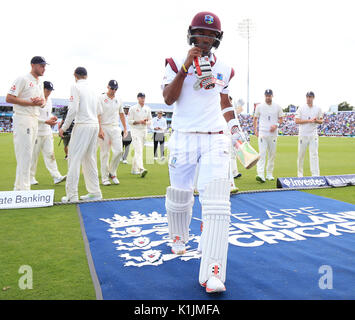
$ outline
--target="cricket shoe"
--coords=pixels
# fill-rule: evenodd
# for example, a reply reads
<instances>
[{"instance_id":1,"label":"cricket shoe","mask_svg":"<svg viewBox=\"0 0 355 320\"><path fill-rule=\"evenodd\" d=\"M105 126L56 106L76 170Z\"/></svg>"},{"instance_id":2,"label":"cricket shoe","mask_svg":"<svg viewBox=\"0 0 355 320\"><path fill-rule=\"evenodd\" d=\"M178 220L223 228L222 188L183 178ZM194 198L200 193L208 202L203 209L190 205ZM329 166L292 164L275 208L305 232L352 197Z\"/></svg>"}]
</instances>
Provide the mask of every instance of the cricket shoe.
<instances>
[{"instance_id":1,"label":"cricket shoe","mask_svg":"<svg viewBox=\"0 0 355 320\"><path fill-rule=\"evenodd\" d=\"M102 200L102 195L100 194L90 194L89 192L89 194L82 196L80 196L80 200L89 201L93 201Z\"/></svg>"},{"instance_id":2,"label":"cricket shoe","mask_svg":"<svg viewBox=\"0 0 355 320\"><path fill-rule=\"evenodd\" d=\"M226 291L225 285L223 283L220 279L212 275L206 283L206 292L209 293L215 293L222 292Z\"/></svg>"},{"instance_id":3,"label":"cricket shoe","mask_svg":"<svg viewBox=\"0 0 355 320\"><path fill-rule=\"evenodd\" d=\"M61 198L61 202L64 203L70 203L77 202L79 201L77 196L69 198L70 197L64 196Z\"/></svg>"},{"instance_id":4,"label":"cricket shoe","mask_svg":"<svg viewBox=\"0 0 355 320\"><path fill-rule=\"evenodd\" d=\"M238 187L231 187L230 193L233 194L234 194L238 193L239 189Z\"/></svg>"},{"instance_id":5,"label":"cricket shoe","mask_svg":"<svg viewBox=\"0 0 355 320\"><path fill-rule=\"evenodd\" d=\"M115 185L118 185L120 183L116 176L114 176L110 174L109 175L109 176L112 181Z\"/></svg>"},{"instance_id":6,"label":"cricket shoe","mask_svg":"<svg viewBox=\"0 0 355 320\"><path fill-rule=\"evenodd\" d=\"M141 178L144 178L148 172L146 169L143 169L140 173Z\"/></svg>"},{"instance_id":7,"label":"cricket shoe","mask_svg":"<svg viewBox=\"0 0 355 320\"><path fill-rule=\"evenodd\" d=\"M182 255L186 253L186 247L184 241L182 241L181 237L177 236L173 239L173 242L171 248L172 253L176 254L177 255Z\"/></svg>"},{"instance_id":8,"label":"cricket shoe","mask_svg":"<svg viewBox=\"0 0 355 320\"><path fill-rule=\"evenodd\" d=\"M30 184L33 185L38 185L38 181L33 177L32 179L31 177Z\"/></svg>"},{"instance_id":9,"label":"cricket shoe","mask_svg":"<svg viewBox=\"0 0 355 320\"><path fill-rule=\"evenodd\" d=\"M109 180L103 180L102 183L102 185L107 186L111 185L111 184Z\"/></svg>"},{"instance_id":10,"label":"cricket shoe","mask_svg":"<svg viewBox=\"0 0 355 320\"><path fill-rule=\"evenodd\" d=\"M226 290L224 283L223 283L220 278L220 274L221 266L220 265L216 263L217 264L211 264L209 267L211 275L210 276L208 280L204 283L200 283L201 285L202 286L206 288L206 292L209 293L215 293L227 291Z\"/></svg>"},{"instance_id":11,"label":"cricket shoe","mask_svg":"<svg viewBox=\"0 0 355 320\"><path fill-rule=\"evenodd\" d=\"M234 179L238 179L239 178L243 176L241 175L243 174L239 173L235 176L234 175Z\"/></svg>"},{"instance_id":12,"label":"cricket shoe","mask_svg":"<svg viewBox=\"0 0 355 320\"><path fill-rule=\"evenodd\" d=\"M122 163L127 164L129 162L126 160L122 160Z\"/></svg>"},{"instance_id":13,"label":"cricket shoe","mask_svg":"<svg viewBox=\"0 0 355 320\"><path fill-rule=\"evenodd\" d=\"M265 183L265 178L257 175L256 177L256 181L263 183Z\"/></svg>"},{"instance_id":14,"label":"cricket shoe","mask_svg":"<svg viewBox=\"0 0 355 320\"><path fill-rule=\"evenodd\" d=\"M57 178L54 178L54 184L58 184L64 181L65 181L67 176L65 175L66 176L61 176Z\"/></svg>"},{"instance_id":15,"label":"cricket shoe","mask_svg":"<svg viewBox=\"0 0 355 320\"><path fill-rule=\"evenodd\" d=\"M275 180L273 176L271 175L267 175L266 178L266 180L270 181L274 181Z\"/></svg>"}]
</instances>

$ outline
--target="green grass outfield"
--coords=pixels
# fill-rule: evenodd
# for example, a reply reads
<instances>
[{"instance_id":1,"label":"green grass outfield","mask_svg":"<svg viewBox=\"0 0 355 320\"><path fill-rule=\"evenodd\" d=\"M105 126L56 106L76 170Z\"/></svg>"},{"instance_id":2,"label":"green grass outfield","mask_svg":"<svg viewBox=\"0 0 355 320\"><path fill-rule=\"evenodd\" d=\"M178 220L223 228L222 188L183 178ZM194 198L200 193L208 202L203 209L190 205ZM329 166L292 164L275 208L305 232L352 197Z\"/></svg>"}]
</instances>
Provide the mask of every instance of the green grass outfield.
<instances>
[{"instance_id":1,"label":"green grass outfield","mask_svg":"<svg viewBox=\"0 0 355 320\"><path fill-rule=\"evenodd\" d=\"M36 209L0 210L0 299L95 299L95 293L88 267L77 211L74 205L65 205ZM120 184L101 188L103 195L105 199L125 197L132 197L152 195L164 195L166 188L169 184L167 161L153 163L152 148L147 147L145 156L148 175L143 179L130 174L131 165L120 164L118 176ZM319 150L321 175L326 175L355 173L355 139L349 138L339 138L321 137ZM279 137L274 172L274 177L287 177L296 176L297 142L297 137ZM16 166L12 138L12 134L0 134L0 191L13 190ZM61 197L65 195L65 184L53 185L53 181L45 167L41 156L39 160L36 178L40 183L31 189L55 189L55 201L60 201ZM235 181L241 191L276 188L276 181L260 184L255 181L256 169L244 170L238 162L238 167L243 176ZM346 188L313 190L307 192L355 204L355 186ZM20 290L18 283L21 276L18 269L23 265L31 266L33 273L33 290ZM59 169L62 174L66 174L67 168L67 163L64 159L63 145L58 146L59 138L55 136L55 150ZM83 178L81 176L79 186L79 195L86 194ZM310 175L308 154L305 160L305 175ZM252 136L252 144L257 150L257 140Z\"/></svg>"}]
</instances>

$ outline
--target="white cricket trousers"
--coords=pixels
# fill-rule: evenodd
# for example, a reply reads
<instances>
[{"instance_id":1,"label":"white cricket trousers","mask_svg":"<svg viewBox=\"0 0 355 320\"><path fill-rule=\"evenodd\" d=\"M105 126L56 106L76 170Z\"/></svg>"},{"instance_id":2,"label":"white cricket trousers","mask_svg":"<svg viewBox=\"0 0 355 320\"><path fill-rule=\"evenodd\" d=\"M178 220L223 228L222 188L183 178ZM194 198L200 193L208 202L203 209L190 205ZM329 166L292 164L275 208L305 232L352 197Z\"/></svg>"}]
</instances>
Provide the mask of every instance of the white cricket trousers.
<instances>
[{"instance_id":1,"label":"white cricket trousers","mask_svg":"<svg viewBox=\"0 0 355 320\"><path fill-rule=\"evenodd\" d=\"M134 151L134 156L132 160L132 167L131 172L134 173L138 173L144 169L143 159L143 155L144 145L146 137L146 129L142 129L144 130L133 130L131 131L132 139L132 144Z\"/></svg>"},{"instance_id":2,"label":"white cricket trousers","mask_svg":"<svg viewBox=\"0 0 355 320\"><path fill-rule=\"evenodd\" d=\"M231 174L233 182L234 184L234 177L238 175L239 173L238 167L237 164L237 158L236 149L233 145L231 138L229 139L231 140L230 147L230 156L231 154L230 161L230 166Z\"/></svg>"},{"instance_id":3,"label":"white cricket trousers","mask_svg":"<svg viewBox=\"0 0 355 320\"><path fill-rule=\"evenodd\" d=\"M104 133L104 140L99 138L98 140L100 148L101 177L102 181L109 181L109 173L112 176L116 176L117 169L119 165L121 156L123 152L122 140L121 129L118 125L102 125L102 129ZM109 161L110 155L110 150L112 150L112 154L111 161Z\"/></svg>"},{"instance_id":4,"label":"white cricket trousers","mask_svg":"<svg viewBox=\"0 0 355 320\"><path fill-rule=\"evenodd\" d=\"M47 169L53 178L54 179L62 177L58 169L54 153L53 138L53 134L49 134L51 135L37 136L34 147L33 151L31 168L30 175L31 178L35 178L38 160L40 152L42 151L44 162Z\"/></svg>"},{"instance_id":5,"label":"white cricket trousers","mask_svg":"<svg viewBox=\"0 0 355 320\"><path fill-rule=\"evenodd\" d=\"M309 148L309 152L310 168L312 176L320 176L318 149L319 142L318 136L299 136L298 141L298 158L297 163L298 173L298 177L303 177L303 171L304 159L307 148L308 146Z\"/></svg>"},{"instance_id":6,"label":"white cricket trousers","mask_svg":"<svg viewBox=\"0 0 355 320\"><path fill-rule=\"evenodd\" d=\"M229 178L231 186L231 189L235 189L236 187L234 180L234 177L238 175L239 173L237 165L236 152L234 146L232 145L232 141L230 135L227 135L228 139L230 139L230 154L229 173ZM199 174L199 170L200 164L198 164L196 168L194 179L194 190L198 191L197 190L197 186Z\"/></svg>"},{"instance_id":7,"label":"white cricket trousers","mask_svg":"<svg viewBox=\"0 0 355 320\"><path fill-rule=\"evenodd\" d=\"M99 184L97 165L97 141L99 129L99 124L75 124L70 138L68 153L68 170L66 182L66 194L69 200L78 197L78 186L80 175L80 171L81 165L87 191L92 194L102 195Z\"/></svg>"},{"instance_id":8,"label":"white cricket trousers","mask_svg":"<svg viewBox=\"0 0 355 320\"><path fill-rule=\"evenodd\" d=\"M33 151L37 135L38 129L38 119L34 117L28 116L18 115L14 114L13 119L13 137L15 154L17 163L16 172L16 177L14 187L14 191L25 190L30 190L30 171L32 160Z\"/></svg>"},{"instance_id":9,"label":"white cricket trousers","mask_svg":"<svg viewBox=\"0 0 355 320\"><path fill-rule=\"evenodd\" d=\"M223 134L204 134L186 133L174 131L169 141L168 146L170 152L169 159L169 169L170 183L171 187L184 190L189 190L193 191L195 187L194 183L197 181L197 189L200 195L203 193L205 185L216 179L228 179L230 175L230 139ZM198 177L195 177L196 169L199 163Z\"/></svg>"},{"instance_id":10,"label":"white cricket trousers","mask_svg":"<svg viewBox=\"0 0 355 320\"><path fill-rule=\"evenodd\" d=\"M276 153L277 140L277 136L264 136L260 137L259 135L258 140L258 142L260 158L258 162L257 163L257 175L261 177L265 177L265 171L266 157L268 157L267 165L266 170L266 176L271 176L273 175L274 165Z\"/></svg>"}]
</instances>

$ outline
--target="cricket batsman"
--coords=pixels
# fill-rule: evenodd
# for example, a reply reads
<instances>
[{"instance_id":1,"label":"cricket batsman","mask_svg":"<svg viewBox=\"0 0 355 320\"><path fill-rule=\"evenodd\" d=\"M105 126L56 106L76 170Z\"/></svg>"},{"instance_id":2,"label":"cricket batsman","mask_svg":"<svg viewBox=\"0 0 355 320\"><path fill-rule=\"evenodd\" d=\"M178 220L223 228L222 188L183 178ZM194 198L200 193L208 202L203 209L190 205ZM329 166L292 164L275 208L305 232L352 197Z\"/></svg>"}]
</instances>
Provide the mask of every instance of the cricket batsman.
<instances>
[{"instance_id":1,"label":"cricket batsman","mask_svg":"<svg viewBox=\"0 0 355 320\"><path fill-rule=\"evenodd\" d=\"M241 139L233 107L228 97L229 83L234 75L233 69L222 62L212 51L219 46L223 35L220 18L212 12L200 12L195 15L188 29L188 44L192 46L185 57L170 58L166 59L165 75L162 83L164 100L167 105L174 105L172 124L173 133L169 141L170 154L169 159L169 167L170 185L167 189L166 198L166 206L170 238L172 239L172 252L180 255L186 253L186 244L189 238L189 227L192 215L194 180L194 174L199 163L199 174L197 187L202 208L203 231L201 239L202 253L199 275L199 283L209 293L225 291L226 272L228 245L228 232L231 212L230 205L230 185L229 174L230 152L230 141L223 131L226 121L234 141Z\"/></svg>"}]
</instances>

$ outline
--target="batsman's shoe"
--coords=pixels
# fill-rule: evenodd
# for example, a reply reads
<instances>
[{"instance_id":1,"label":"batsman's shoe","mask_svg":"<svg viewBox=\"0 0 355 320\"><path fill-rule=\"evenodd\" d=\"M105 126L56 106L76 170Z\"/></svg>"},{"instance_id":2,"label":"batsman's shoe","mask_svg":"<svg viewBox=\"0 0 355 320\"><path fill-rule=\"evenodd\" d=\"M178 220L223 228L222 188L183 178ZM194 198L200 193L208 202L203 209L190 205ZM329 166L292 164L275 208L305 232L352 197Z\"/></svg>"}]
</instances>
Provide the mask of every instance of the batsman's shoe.
<instances>
[{"instance_id":1,"label":"batsman's shoe","mask_svg":"<svg viewBox=\"0 0 355 320\"><path fill-rule=\"evenodd\" d=\"M54 178L54 184L58 184L64 181L65 181L67 176L65 175L66 176L61 176L57 178Z\"/></svg>"},{"instance_id":2,"label":"batsman's shoe","mask_svg":"<svg viewBox=\"0 0 355 320\"><path fill-rule=\"evenodd\" d=\"M176 254L177 255L182 255L186 253L186 247L184 241L182 241L181 237L177 236L173 239L173 242L171 248L172 253Z\"/></svg>"},{"instance_id":3,"label":"batsman's shoe","mask_svg":"<svg viewBox=\"0 0 355 320\"><path fill-rule=\"evenodd\" d=\"M220 276L221 267L218 263L214 263L209 266L210 277L209 278L205 283L201 283L202 286L206 288L206 292L209 293L214 293L227 291L226 290L224 283L221 281Z\"/></svg>"},{"instance_id":4,"label":"batsman's shoe","mask_svg":"<svg viewBox=\"0 0 355 320\"><path fill-rule=\"evenodd\" d=\"M111 184L109 180L103 180L102 183L102 185L107 186L111 185Z\"/></svg>"},{"instance_id":5,"label":"batsman's shoe","mask_svg":"<svg viewBox=\"0 0 355 320\"><path fill-rule=\"evenodd\" d=\"M144 178L148 172L146 169L143 169L140 173L141 178Z\"/></svg>"},{"instance_id":6,"label":"batsman's shoe","mask_svg":"<svg viewBox=\"0 0 355 320\"><path fill-rule=\"evenodd\" d=\"M100 194L90 194L89 192L89 194L82 196L80 196L80 200L89 201L95 201L100 200L102 199L102 195Z\"/></svg>"},{"instance_id":7,"label":"batsman's shoe","mask_svg":"<svg viewBox=\"0 0 355 320\"><path fill-rule=\"evenodd\" d=\"M34 178L31 178L30 183L32 185L38 185L38 181Z\"/></svg>"},{"instance_id":8,"label":"batsman's shoe","mask_svg":"<svg viewBox=\"0 0 355 320\"><path fill-rule=\"evenodd\" d=\"M242 177L242 175L243 174L239 173L235 176L234 175L234 179L236 179Z\"/></svg>"},{"instance_id":9,"label":"batsman's shoe","mask_svg":"<svg viewBox=\"0 0 355 320\"><path fill-rule=\"evenodd\" d=\"M214 276L212 276L206 283L206 292L209 293L215 293L222 292L226 291L225 285L223 283L220 279Z\"/></svg>"},{"instance_id":10,"label":"batsman's shoe","mask_svg":"<svg viewBox=\"0 0 355 320\"><path fill-rule=\"evenodd\" d=\"M257 175L256 177L256 181L263 183L265 183L265 178Z\"/></svg>"},{"instance_id":11,"label":"batsman's shoe","mask_svg":"<svg viewBox=\"0 0 355 320\"><path fill-rule=\"evenodd\" d=\"M64 196L61 198L61 202L64 203L78 202L78 197L76 196L77 197L72 197L70 198L66 196Z\"/></svg>"},{"instance_id":12,"label":"batsman's shoe","mask_svg":"<svg viewBox=\"0 0 355 320\"><path fill-rule=\"evenodd\" d=\"M274 181L275 180L273 176L272 175L268 175L267 177L266 175L266 180L270 181Z\"/></svg>"}]
</instances>

